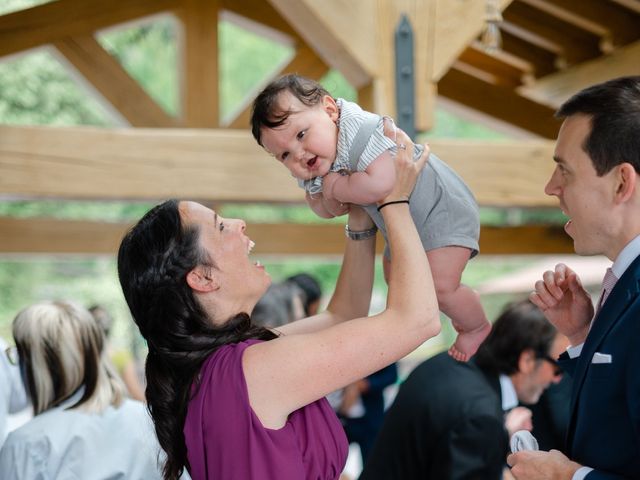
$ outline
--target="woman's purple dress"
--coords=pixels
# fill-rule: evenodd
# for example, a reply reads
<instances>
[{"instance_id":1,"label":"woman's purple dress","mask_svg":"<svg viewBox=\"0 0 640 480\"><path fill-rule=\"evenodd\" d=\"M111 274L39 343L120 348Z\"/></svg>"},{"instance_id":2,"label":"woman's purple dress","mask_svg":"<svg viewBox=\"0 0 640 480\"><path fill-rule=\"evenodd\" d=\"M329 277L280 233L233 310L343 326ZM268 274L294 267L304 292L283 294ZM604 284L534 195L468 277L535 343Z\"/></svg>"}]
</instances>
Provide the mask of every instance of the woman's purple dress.
<instances>
[{"instance_id":1,"label":"woman's purple dress","mask_svg":"<svg viewBox=\"0 0 640 480\"><path fill-rule=\"evenodd\" d=\"M279 430L264 428L250 406L242 364L242 356L245 348L259 341L251 340L224 346L209 357L202 366L199 386L194 388L195 395L189 403L184 430L192 480L256 480L334 480L338 478L345 464L348 448L346 437L338 419L325 399L318 400L290 414L286 424Z\"/></svg>"}]
</instances>

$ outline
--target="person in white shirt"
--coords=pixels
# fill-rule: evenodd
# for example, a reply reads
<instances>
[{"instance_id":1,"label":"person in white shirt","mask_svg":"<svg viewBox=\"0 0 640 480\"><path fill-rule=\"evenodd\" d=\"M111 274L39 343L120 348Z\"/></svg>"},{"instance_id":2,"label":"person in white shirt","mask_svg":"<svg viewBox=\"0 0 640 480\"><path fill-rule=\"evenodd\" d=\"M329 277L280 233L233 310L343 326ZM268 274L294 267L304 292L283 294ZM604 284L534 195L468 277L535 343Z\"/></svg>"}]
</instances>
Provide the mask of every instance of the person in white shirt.
<instances>
[{"instance_id":1,"label":"person in white shirt","mask_svg":"<svg viewBox=\"0 0 640 480\"><path fill-rule=\"evenodd\" d=\"M7 435L8 421L8 415L19 412L28 406L28 403L25 390L20 377L19 368L10 361L13 349L0 337L0 446L1 448Z\"/></svg>"},{"instance_id":2,"label":"person in white shirt","mask_svg":"<svg viewBox=\"0 0 640 480\"><path fill-rule=\"evenodd\" d=\"M36 303L21 311L13 321L13 334L27 392L34 409L34 418L9 434L0 452L0 472L3 480L24 480L70 478L88 480L114 478L125 478L134 480L161 479L158 459L159 447L150 419L142 403L124 398L125 389L109 362L104 350L104 337L101 329L87 310L68 301Z\"/></svg>"},{"instance_id":3,"label":"person in white shirt","mask_svg":"<svg viewBox=\"0 0 640 480\"><path fill-rule=\"evenodd\" d=\"M615 79L583 90L570 99L559 109L558 116L565 118L559 133L554 156L556 167L545 189L546 194L558 197L562 210L570 218L564 229L573 239L575 252L580 255L604 255L614 262L603 282L603 292L594 311L591 299L573 270L563 264L543 274L530 298L570 341L571 347L560 358L560 364L573 378L571 413L565 452L519 452L507 458L517 480L546 478L580 480L639 479L640 475L640 339L640 75Z\"/></svg>"}]
</instances>

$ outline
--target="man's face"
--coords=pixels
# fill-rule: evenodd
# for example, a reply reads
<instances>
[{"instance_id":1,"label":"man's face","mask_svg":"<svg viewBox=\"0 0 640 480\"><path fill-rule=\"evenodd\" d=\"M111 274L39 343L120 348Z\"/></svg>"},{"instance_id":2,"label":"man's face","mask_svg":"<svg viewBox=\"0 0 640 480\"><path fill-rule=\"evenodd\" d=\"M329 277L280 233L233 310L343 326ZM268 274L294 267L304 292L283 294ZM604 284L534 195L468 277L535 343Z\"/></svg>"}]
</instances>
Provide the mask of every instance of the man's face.
<instances>
[{"instance_id":1,"label":"man's face","mask_svg":"<svg viewBox=\"0 0 640 480\"><path fill-rule=\"evenodd\" d=\"M536 404L543 392L553 383L557 383L562 379L562 374L558 372L557 364L548 359L535 357L532 352L524 352L523 355L529 353L532 357L525 360L527 363L512 379L519 401L526 404ZM547 356L554 360L558 358L561 353L564 352L568 344L567 338L558 333Z\"/></svg>"},{"instance_id":2,"label":"man's face","mask_svg":"<svg viewBox=\"0 0 640 480\"><path fill-rule=\"evenodd\" d=\"M562 211L570 218L564 229L573 240L576 253L580 255L591 255L604 254L611 258L618 253L613 251L615 243L611 237L610 218L612 211L612 201L615 188L615 168L601 177L597 175L591 159L583 147L591 129L590 117L585 115L575 115L567 118L561 127L556 145L554 157L556 167L545 188L546 194L558 197Z\"/></svg>"}]
</instances>

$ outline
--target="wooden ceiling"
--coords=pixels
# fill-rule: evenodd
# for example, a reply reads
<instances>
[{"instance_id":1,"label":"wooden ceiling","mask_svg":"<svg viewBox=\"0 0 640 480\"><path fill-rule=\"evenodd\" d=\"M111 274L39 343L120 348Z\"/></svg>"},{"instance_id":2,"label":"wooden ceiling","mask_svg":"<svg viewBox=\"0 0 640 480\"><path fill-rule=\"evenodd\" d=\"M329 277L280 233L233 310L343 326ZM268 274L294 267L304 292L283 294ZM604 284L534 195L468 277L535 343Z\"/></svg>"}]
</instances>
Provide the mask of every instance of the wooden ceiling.
<instances>
[{"instance_id":1,"label":"wooden ceiling","mask_svg":"<svg viewBox=\"0 0 640 480\"><path fill-rule=\"evenodd\" d=\"M257 32L276 31L288 38L296 53L279 73L296 72L318 79L331 68L338 69L357 90L360 104L373 111L395 115L393 34L403 13L409 17L415 33L416 122L419 130L428 131L433 125L437 98L450 100L466 111L481 114L481 118L529 135L528 139L500 143L452 140L432 141L432 149L457 169L473 190L481 205L532 207L556 205L541 190L552 168L551 155L559 124L552 113L570 95L588 85L621 75L640 74L640 0L500 0L502 48L487 54L478 40L484 27L486 0L103 0L57 0L0 17L0 60L36 47L52 46L131 127L118 129L0 126L0 196L28 198L95 199L159 199L171 196L216 201L302 202L302 194L284 170L256 147L246 129L253 92L234 118L222 125L219 113L218 70L218 20L225 11ZM95 39L98 30L160 13L175 15L182 32L178 49L181 107L178 116L169 116ZM73 224L42 219L20 222L0 218L0 252L103 251L113 251L114 245L98 241L98 235L117 237L124 227L82 222ZM483 230L484 251L500 252L569 251L572 245L562 233L542 227L534 233L515 229ZM282 225L264 226L265 238L282 238L277 246L264 242L266 252L326 253L326 236L301 229L282 237Z\"/></svg>"},{"instance_id":2,"label":"wooden ceiling","mask_svg":"<svg viewBox=\"0 0 640 480\"><path fill-rule=\"evenodd\" d=\"M500 25L502 40L501 48L492 53L486 53L477 38L465 48L438 82L438 93L486 114L547 138L556 138L557 124L548 121L552 112L574 93L586 86L619 76L640 74L640 0L514 0L502 11L503 21Z\"/></svg>"}]
</instances>

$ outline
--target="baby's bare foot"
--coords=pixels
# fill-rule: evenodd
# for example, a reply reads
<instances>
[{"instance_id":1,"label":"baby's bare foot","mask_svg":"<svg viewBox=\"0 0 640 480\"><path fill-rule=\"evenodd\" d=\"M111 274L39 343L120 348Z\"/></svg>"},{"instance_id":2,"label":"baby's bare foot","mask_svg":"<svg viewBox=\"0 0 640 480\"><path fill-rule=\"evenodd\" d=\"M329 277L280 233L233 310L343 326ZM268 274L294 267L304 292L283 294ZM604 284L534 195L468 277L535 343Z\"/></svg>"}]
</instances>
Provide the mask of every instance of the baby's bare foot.
<instances>
[{"instance_id":1,"label":"baby's bare foot","mask_svg":"<svg viewBox=\"0 0 640 480\"><path fill-rule=\"evenodd\" d=\"M448 351L449 355L459 361L468 361L477 350L480 345L488 335L491 329L491 325L487 322L481 326L471 331L464 331L460 330L455 342Z\"/></svg>"}]
</instances>

